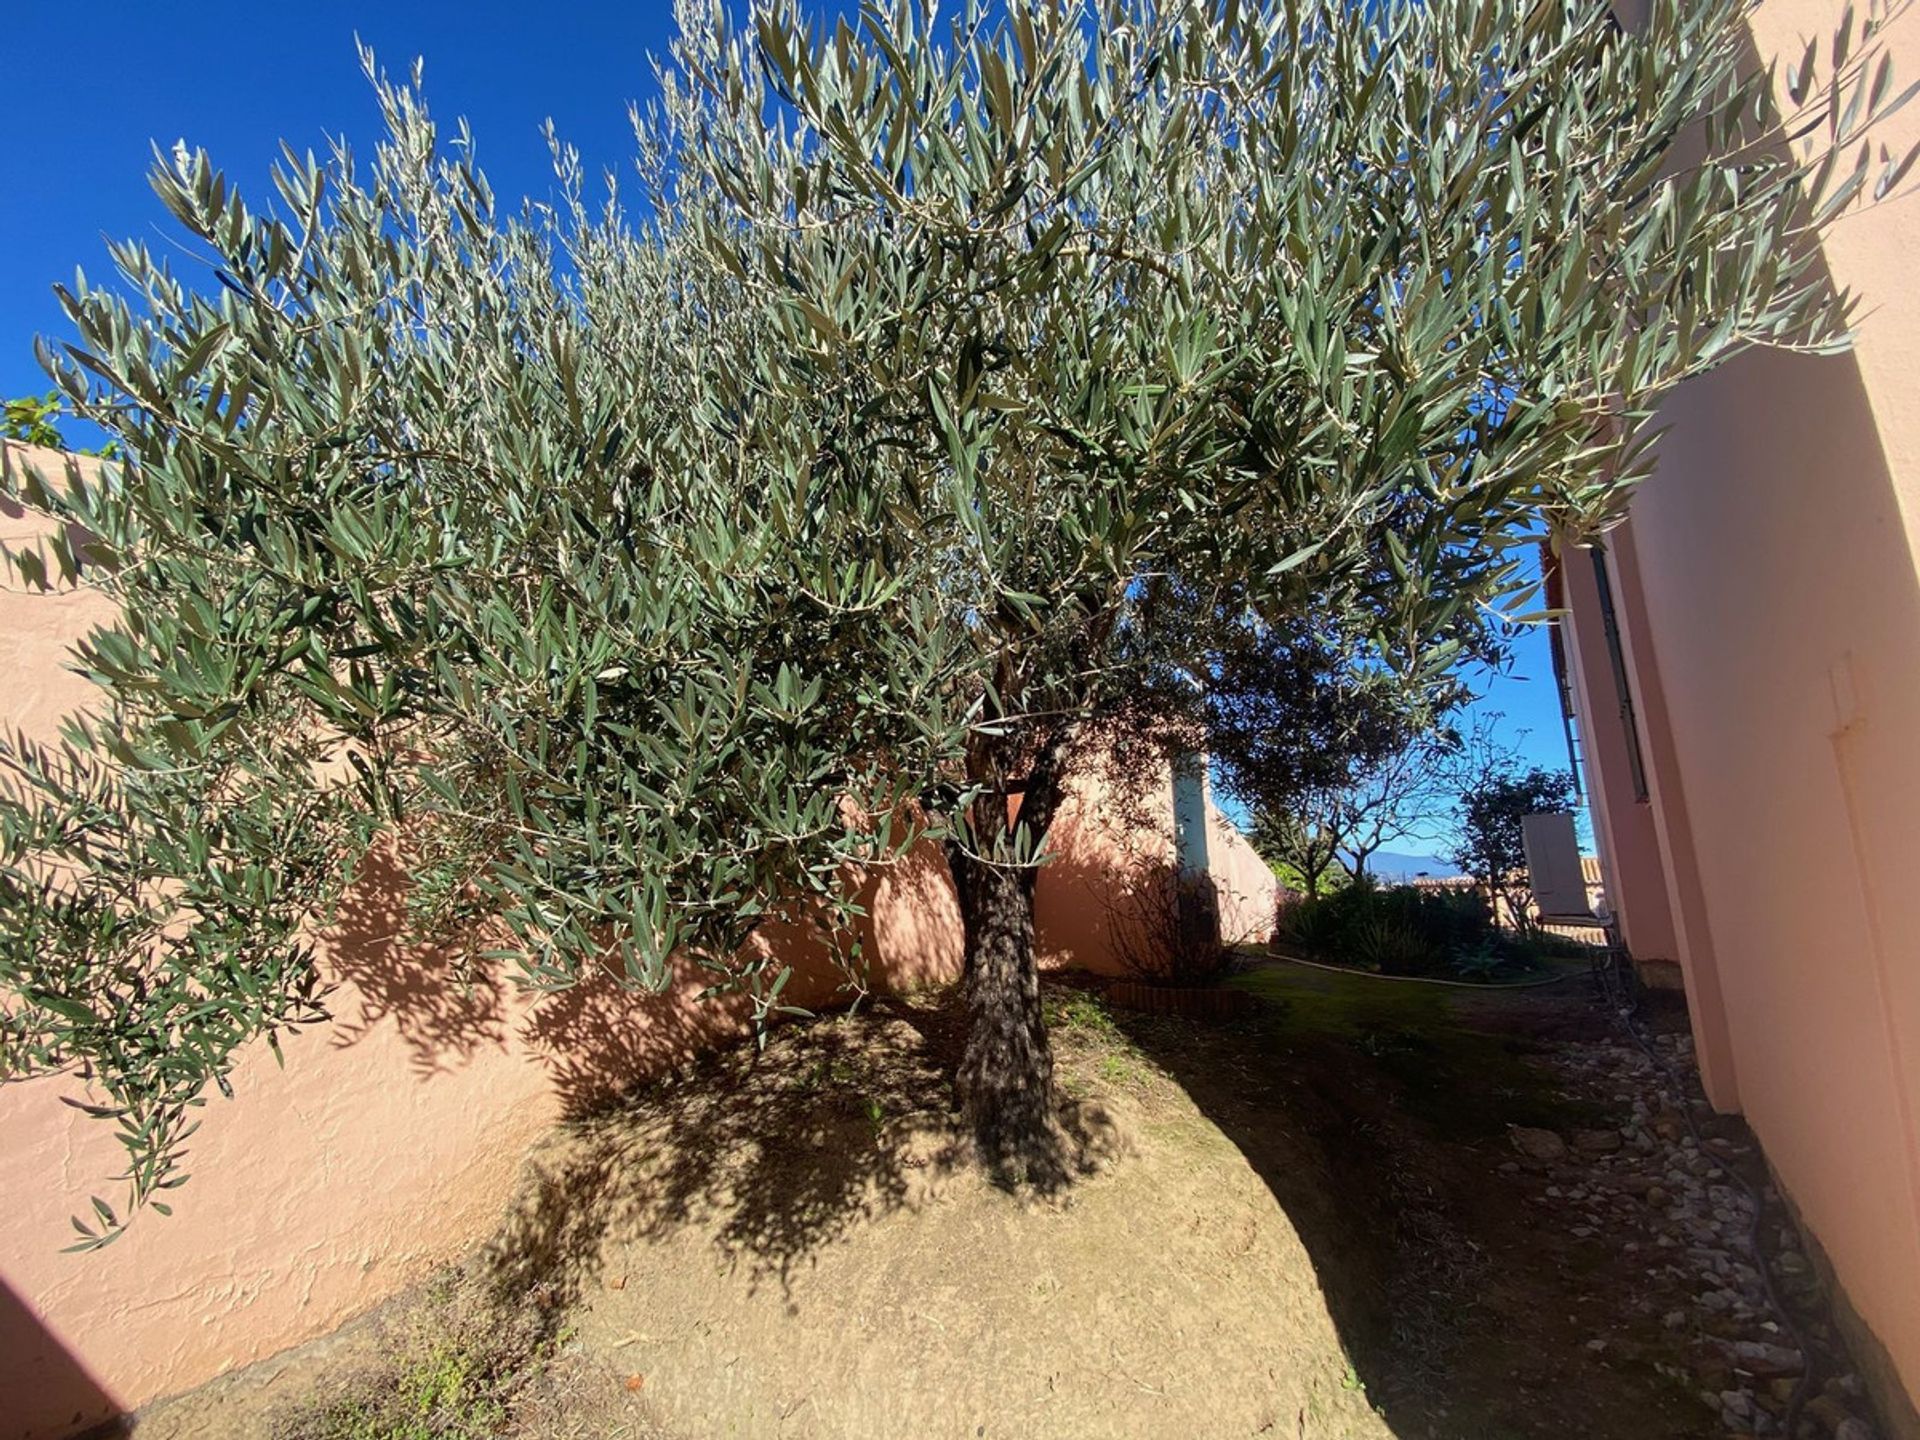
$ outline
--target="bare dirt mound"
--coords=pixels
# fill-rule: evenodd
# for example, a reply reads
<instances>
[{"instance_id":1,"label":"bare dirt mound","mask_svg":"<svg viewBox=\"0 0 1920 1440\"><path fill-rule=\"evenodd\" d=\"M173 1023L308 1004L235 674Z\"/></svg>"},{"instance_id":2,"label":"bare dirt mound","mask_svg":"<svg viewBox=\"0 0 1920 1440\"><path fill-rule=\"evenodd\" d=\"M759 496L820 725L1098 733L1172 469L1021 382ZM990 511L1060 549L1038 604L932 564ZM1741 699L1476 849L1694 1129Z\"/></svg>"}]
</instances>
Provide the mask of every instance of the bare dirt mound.
<instances>
[{"instance_id":1,"label":"bare dirt mound","mask_svg":"<svg viewBox=\"0 0 1920 1440\"><path fill-rule=\"evenodd\" d=\"M1226 1136L1121 1036L1103 1011L1066 993L1054 1006L1065 1110L1089 1173L1056 1198L1018 1197L993 1187L970 1165L944 1104L953 1055L944 1008L903 1002L789 1033L761 1057L729 1056L595 1121L561 1131L531 1162L526 1190L488 1255L502 1284L565 1312L570 1344L643 1398L655 1422L692 1440L708 1436L987 1437L1388 1437L1358 1386L1322 1297L1312 1258L1272 1193Z\"/></svg>"}]
</instances>

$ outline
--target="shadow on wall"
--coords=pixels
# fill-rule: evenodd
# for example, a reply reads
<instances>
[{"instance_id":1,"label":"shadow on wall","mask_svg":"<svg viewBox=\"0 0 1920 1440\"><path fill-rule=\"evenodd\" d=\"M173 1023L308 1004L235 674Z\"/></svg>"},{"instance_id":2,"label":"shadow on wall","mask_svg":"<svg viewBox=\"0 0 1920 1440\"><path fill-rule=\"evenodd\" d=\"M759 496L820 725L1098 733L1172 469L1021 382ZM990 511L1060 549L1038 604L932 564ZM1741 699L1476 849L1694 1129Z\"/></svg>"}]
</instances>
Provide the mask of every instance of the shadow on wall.
<instances>
[{"instance_id":1,"label":"shadow on wall","mask_svg":"<svg viewBox=\"0 0 1920 1440\"><path fill-rule=\"evenodd\" d=\"M421 1080L457 1069L483 1050L520 1048L539 1059L568 1118L585 1115L653 1076L674 1069L749 1028L751 1008L745 997L699 1000L710 978L689 965L662 994L634 988L609 964L567 989L542 995L525 990L501 963L463 963L457 947L408 939L405 900L408 876L394 848L384 845L368 857L327 938L327 969L352 990L334 1021L334 1044L349 1048L390 1020L407 1044ZM860 950L875 990L895 990L952 979L960 966L959 920L944 859L931 844L872 875L858 898L868 913ZM823 937L799 927L770 928L753 943L794 968L782 1000L807 1009L845 1004L857 993L833 960Z\"/></svg>"},{"instance_id":2,"label":"shadow on wall","mask_svg":"<svg viewBox=\"0 0 1920 1440\"><path fill-rule=\"evenodd\" d=\"M383 844L367 855L326 939L326 955L332 975L352 986L358 1006L336 1014L332 1039L337 1048L347 1048L366 1038L381 1022L391 1019L407 1043L420 1079L444 1073L471 1059L479 1050L504 1045L508 1031L506 986L491 966L460 967L451 947L409 939L405 901L409 880L393 847Z\"/></svg>"},{"instance_id":3,"label":"shadow on wall","mask_svg":"<svg viewBox=\"0 0 1920 1440\"><path fill-rule=\"evenodd\" d=\"M1177 865L1142 861L1126 868L1107 883L1102 898L1116 962L1128 972L1144 980L1184 986L1208 982L1224 975L1231 958L1222 930L1220 893L1214 877L1202 872L1182 872Z\"/></svg>"},{"instance_id":4,"label":"shadow on wall","mask_svg":"<svg viewBox=\"0 0 1920 1440\"><path fill-rule=\"evenodd\" d=\"M651 1089L640 1104L608 1110L555 1133L529 1161L519 1193L485 1258L504 1299L526 1294L556 1312L578 1301L602 1268L608 1244L657 1244L689 1231L717 1249L729 1270L744 1266L751 1281L785 1284L795 1267L866 1219L911 1204L915 1171L949 1172L970 1157L969 1147L948 1103L963 1036L954 1009L892 998L878 1002L858 1026L824 1023L789 1031L763 1053L741 1046L708 1055L689 1073Z\"/></svg>"},{"instance_id":5,"label":"shadow on wall","mask_svg":"<svg viewBox=\"0 0 1920 1440\"><path fill-rule=\"evenodd\" d=\"M122 1408L4 1280L0 1278L0 1420L7 1425L7 1433L28 1440L57 1440L112 1423L123 1414Z\"/></svg>"},{"instance_id":6,"label":"shadow on wall","mask_svg":"<svg viewBox=\"0 0 1920 1440\"><path fill-rule=\"evenodd\" d=\"M538 1054L570 1119L588 1114L650 1077L685 1066L725 1041L742 1037L750 1030L751 1004L744 996L699 1000L710 977L690 969L669 991L658 995L629 989L611 967L586 982L528 1003L518 1029L519 1039ZM871 874L857 897L867 915L860 934L862 983L876 993L899 992L956 978L960 962L959 918L945 861L935 846L925 844L900 862ZM852 1003L861 992L834 959L823 935L801 926L770 926L753 943L794 970L781 1001L804 1009L824 1010Z\"/></svg>"},{"instance_id":7,"label":"shadow on wall","mask_svg":"<svg viewBox=\"0 0 1920 1440\"><path fill-rule=\"evenodd\" d=\"M1105 785L1093 784L1074 796L1072 806L1059 818L1049 839L1050 858L1035 892L1035 945L1047 969L1077 968L1104 974L1128 974L1129 922L1135 907L1129 897L1143 874L1169 865L1173 852L1171 834L1123 807L1110 809Z\"/></svg>"},{"instance_id":8,"label":"shadow on wall","mask_svg":"<svg viewBox=\"0 0 1920 1440\"><path fill-rule=\"evenodd\" d=\"M1175 866L1169 815L1112 803L1103 786L1095 782L1076 792L1074 805L1055 826L1049 863L1043 871L1036 896L1036 945L1048 969L1081 969L1105 975L1147 975L1159 979L1204 979L1205 973L1170 975L1159 956L1191 939L1169 922L1174 891L1184 885ZM1219 936L1228 946L1265 943L1271 937L1278 893L1273 875L1245 838L1210 804L1208 819L1210 857L1201 904L1213 911Z\"/></svg>"}]
</instances>

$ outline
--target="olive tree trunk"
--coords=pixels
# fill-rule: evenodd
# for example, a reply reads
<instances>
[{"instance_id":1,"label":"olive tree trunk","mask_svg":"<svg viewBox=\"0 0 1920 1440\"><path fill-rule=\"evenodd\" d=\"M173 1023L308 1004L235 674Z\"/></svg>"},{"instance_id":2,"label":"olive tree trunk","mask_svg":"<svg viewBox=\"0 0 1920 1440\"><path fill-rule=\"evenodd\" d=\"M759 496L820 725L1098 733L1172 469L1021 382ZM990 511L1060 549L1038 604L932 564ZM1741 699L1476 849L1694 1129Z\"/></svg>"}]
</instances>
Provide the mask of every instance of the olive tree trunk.
<instances>
[{"instance_id":1,"label":"olive tree trunk","mask_svg":"<svg viewBox=\"0 0 1920 1440\"><path fill-rule=\"evenodd\" d=\"M960 1100L990 1167L1019 1174L1045 1164L1053 1147L1052 1055L1042 1012L1034 935L1034 869L961 858L953 865L965 938L964 997L970 1029L957 1081Z\"/></svg>"},{"instance_id":2,"label":"olive tree trunk","mask_svg":"<svg viewBox=\"0 0 1920 1440\"><path fill-rule=\"evenodd\" d=\"M969 1030L957 1080L958 1097L988 1165L1002 1179L1047 1182L1061 1171L1061 1138L1054 1114L1053 1063L1042 1007L1033 927L1038 854L1061 797L1065 736L1042 745L1025 781L1005 779L998 756L982 757L981 767L996 782L973 806L972 845L950 844L949 859L963 921L964 949L963 990Z\"/></svg>"}]
</instances>

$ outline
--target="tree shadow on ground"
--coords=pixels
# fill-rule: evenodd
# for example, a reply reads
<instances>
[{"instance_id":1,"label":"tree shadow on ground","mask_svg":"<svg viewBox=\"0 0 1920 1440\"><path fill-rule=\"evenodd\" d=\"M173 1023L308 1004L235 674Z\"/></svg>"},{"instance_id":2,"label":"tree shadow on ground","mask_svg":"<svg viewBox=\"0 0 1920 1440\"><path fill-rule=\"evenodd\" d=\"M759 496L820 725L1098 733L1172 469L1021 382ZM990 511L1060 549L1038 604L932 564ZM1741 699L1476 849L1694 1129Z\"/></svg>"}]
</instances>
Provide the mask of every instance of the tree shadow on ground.
<instances>
[{"instance_id":1,"label":"tree shadow on ground","mask_svg":"<svg viewBox=\"0 0 1920 1440\"><path fill-rule=\"evenodd\" d=\"M1588 1347L1597 1330L1628 1315L1630 1287L1642 1261L1604 1251L1604 1241L1568 1242L1565 1225L1539 1203L1530 1175L1514 1175L1509 1126L1544 1127L1565 1134L1610 1122L1594 1103L1565 1095L1538 1061L1555 1045L1608 1035L1608 1015L1578 974L1544 991L1484 995L1264 966L1247 976L1266 1004L1250 1019L1222 1022L1113 1011L1119 1031L1230 1139L1281 1206L1306 1248L1356 1381L1396 1434L1447 1440L1501 1440L1569 1434L1649 1440L1697 1434L1694 1400L1652 1364L1616 1367Z\"/></svg>"},{"instance_id":2,"label":"tree shadow on ground","mask_svg":"<svg viewBox=\"0 0 1920 1440\"><path fill-rule=\"evenodd\" d=\"M484 1260L503 1296L527 1294L557 1312L577 1302L602 1269L609 1244L659 1242L689 1229L709 1236L728 1273L745 1273L752 1289L775 1282L790 1301L793 1272L862 1224L893 1211L917 1208L976 1162L976 1144L953 1104L953 1078L964 1042L963 1017L950 992L879 999L855 1015L784 1027L764 1050L745 1045L693 1060L677 1074L642 1087L625 1100L564 1126L530 1159L519 1191ZM1090 1172L1122 1144L1101 1105L1066 1101L1058 1109L1068 1177Z\"/></svg>"},{"instance_id":3,"label":"tree shadow on ground","mask_svg":"<svg viewBox=\"0 0 1920 1440\"><path fill-rule=\"evenodd\" d=\"M1401 1215L1380 1181L1393 1170L1395 1134L1367 1104L1353 1062L1312 1034L1277 1028L1273 1014L1227 1023L1114 1009L1112 1017L1125 1039L1184 1092L1202 1114L1225 1134L1266 1185L1313 1259L1328 1312L1370 1395L1378 1401L1385 1368L1368 1362L1393 1350L1396 1302L1408 1287L1394 1265L1393 1229L1419 1223L1414 1213Z\"/></svg>"}]
</instances>

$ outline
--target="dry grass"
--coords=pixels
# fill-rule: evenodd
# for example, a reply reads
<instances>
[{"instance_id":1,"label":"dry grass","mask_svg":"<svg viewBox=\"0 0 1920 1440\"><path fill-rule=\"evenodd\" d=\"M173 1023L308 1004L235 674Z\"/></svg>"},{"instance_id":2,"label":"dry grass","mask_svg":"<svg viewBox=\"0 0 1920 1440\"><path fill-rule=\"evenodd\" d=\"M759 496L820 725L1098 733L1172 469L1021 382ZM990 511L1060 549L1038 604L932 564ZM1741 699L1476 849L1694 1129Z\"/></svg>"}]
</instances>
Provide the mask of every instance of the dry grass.
<instances>
[{"instance_id":1,"label":"dry grass","mask_svg":"<svg viewBox=\"0 0 1920 1440\"><path fill-rule=\"evenodd\" d=\"M484 1264L471 1263L439 1272L427 1284L381 1314L355 1360L327 1368L303 1394L272 1406L258 1421L271 1440L587 1440L668 1440L645 1412L644 1397L607 1360L585 1354L563 1314L538 1294L505 1295Z\"/></svg>"}]
</instances>

